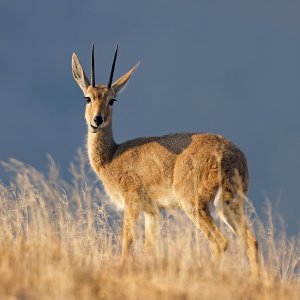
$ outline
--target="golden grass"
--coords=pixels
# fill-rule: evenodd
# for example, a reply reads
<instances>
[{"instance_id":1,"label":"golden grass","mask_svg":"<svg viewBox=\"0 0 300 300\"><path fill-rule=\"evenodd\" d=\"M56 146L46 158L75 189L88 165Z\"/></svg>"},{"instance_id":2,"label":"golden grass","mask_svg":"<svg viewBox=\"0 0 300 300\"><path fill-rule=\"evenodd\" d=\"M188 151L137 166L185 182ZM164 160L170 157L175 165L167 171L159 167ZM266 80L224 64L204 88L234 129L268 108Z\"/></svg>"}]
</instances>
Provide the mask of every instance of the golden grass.
<instances>
[{"instance_id":1,"label":"golden grass","mask_svg":"<svg viewBox=\"0 0 300 300\"><path fill-rule=\"evenodd\" d=\"M120 266L120 243L122 216L109 202L99 189L93 176L87 173L88 168L83 154L79 150L77 162L71 165L72 180L69 184L60 179L57 167L51 158L47 175L42 174L32 167L15 160L3 164L7 170L15 174L15 178L9 186L0 185L0 299L223 299L300 299L300 237L287 238L281 225L275 232L274 218L269 205L265 225L258 219L252 206L248 202L247 209L260 244L260 251L263 255L266 270L260 279L252 279L248 262L237 240L233 237L228 250L218 266L210 265L208 245L199 232L182 213L173 211L164 213L161 240L157 242L156 256L152 259L143 256L143 226L141 217L137 240L134 246L132 260L125 266Z\"/></svg>"}]
</instances>

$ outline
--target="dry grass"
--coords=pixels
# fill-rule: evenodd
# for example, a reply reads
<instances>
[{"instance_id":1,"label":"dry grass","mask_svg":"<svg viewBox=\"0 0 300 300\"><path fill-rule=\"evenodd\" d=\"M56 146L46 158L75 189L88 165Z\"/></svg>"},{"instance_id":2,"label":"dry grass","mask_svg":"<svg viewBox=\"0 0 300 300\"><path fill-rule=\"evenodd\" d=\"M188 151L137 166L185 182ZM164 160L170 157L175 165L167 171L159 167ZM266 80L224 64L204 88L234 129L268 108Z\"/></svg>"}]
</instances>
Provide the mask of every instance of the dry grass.
<instances>
[{"instance_id":1,"label":"dry grass","mask_svg":"<svg viewBox=\"0 0 300 300\"><path fill-rule=\"evenodd\" d=\"M251 277L248 263L238 241L233 238L228 250L219 266L215 267L209 263L209 251L207 243L196 229L182 213L170 212L164 214L161 240L158 244L155 259L146 259L143 254L142 219L140 223L138 240L134 245L132 261L123 267L119 264L122 217L110 204L98 188L95 181L91 181L92 176L88 176L86 162L83 154L79 151L78 160L71 165L72 181L67 183L60 179L56 165L51 158L47 177L31 167L15 160L3 163L8 170L16 175L10 186L0 185L0 299L195 299L300 299L300 237L287 238L281 225L276 232L270 205L268 208L266 225L262 223L256 215L252 206L248 203L248 212L256 232L264 258L266 271L261 278L256 280Z\"/></svg>"}]
</instances>

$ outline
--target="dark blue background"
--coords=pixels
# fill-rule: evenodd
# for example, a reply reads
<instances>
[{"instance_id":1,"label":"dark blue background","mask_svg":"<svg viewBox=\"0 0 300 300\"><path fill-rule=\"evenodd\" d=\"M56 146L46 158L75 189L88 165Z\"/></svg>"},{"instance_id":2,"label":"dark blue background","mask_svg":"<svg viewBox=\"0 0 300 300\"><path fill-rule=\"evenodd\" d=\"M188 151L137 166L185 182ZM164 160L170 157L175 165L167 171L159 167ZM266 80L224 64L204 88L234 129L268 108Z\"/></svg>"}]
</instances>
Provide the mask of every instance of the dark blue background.
<instances>
[{"instance_id":1,"label":"dark blue background","mask_svg":"<svg viewBox=\"0 0 300 300\"><path fill-rule=\"evenodd\" d=\"M88 73L91 43L96 42L96 81L106 84L115 45L118 41L120 49L116 75L120 76L141 59L141 65L125 92L120 96L114 110L114 134L118 142L139 136L157 135L180 131L203 131L219 133L231 139L244 150L248 158L251 177L250 197L260 212L266 197L272 201L286 220L289 232L295 233L298 229L300 201L298 196L300 161L299 115L300 83L300 1L266 1L262 0L244 1L191 1L111 1L24 1L2 0L0 6L0 84L1 98L0 121L0 160L6 160L11 156L43 170L46 168L46 153L51 154L59 163L63 174L67 174L68 164L75 155L76 149L84 144L86 131L83 114L84 108L81 91L73 80L71 73L71 55L75 50ZM0 178L7 181L7 175L0 168Z\"/></svg>"}]
</instances>

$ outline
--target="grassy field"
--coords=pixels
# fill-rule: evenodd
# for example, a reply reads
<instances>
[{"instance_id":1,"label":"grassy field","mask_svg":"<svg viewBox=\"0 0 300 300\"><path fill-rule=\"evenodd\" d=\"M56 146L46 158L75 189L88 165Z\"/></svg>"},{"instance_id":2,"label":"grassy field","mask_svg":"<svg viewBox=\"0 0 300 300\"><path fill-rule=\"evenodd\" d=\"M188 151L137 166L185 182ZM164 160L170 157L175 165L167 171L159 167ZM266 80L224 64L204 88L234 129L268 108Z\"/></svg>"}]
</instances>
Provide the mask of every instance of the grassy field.
<instances>
[{"instance_id":1,"label":"grassy field","mask_svg":"<svg viewBox=\"0 0 300 300\"><path fill-rule=\"evenodd\" d=\"M73 178L69 183L63 181L53 160L49 158L49 174L42 174L32 167L15 160L3 163L4 167L16 177L8 187L0 183L0 299L223 299L300 299L300 237L286 237L281 219L274 216L270 205L266 205L266 215L263 223L259 220L251 203L247 203L247 211L257 236L265 267L265 271L259 279L252 278L247 260L237 240L233 237L227 252L218 266L210 265L208 245L199 232L182 213L174 211L164 212L160 241L158 241L155 258L145 258L143 251L143 219L140 220L137 240L134 245L132 260L123 267L120 263L120 239L122 227L122 214L116 210L99 190L99 185L89 171L84 155L79 151L77 160L69 167Z\"/></svg>"}]
</instances>

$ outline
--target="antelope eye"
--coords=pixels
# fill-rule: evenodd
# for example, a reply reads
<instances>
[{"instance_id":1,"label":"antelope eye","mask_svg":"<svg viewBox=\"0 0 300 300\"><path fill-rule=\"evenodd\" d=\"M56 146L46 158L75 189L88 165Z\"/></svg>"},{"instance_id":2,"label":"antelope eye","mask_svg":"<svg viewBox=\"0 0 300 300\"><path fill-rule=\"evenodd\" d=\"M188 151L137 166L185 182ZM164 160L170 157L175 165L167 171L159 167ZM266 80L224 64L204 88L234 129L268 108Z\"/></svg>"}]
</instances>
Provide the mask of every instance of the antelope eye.
<instances>
[{"instance_id":1,"label":"antelope eye","mask_svg":"<svg viewBox=\"0 0 300 300\"><path fill-rule=\"evenodd\" d=\"M90 97L84 97L85 100L87 104L91 102L91 101Z\"/></svg>"},{"instance_id":2,"label":"antelope eye","mask_svg":"<svg viewBox=\"0 0 300 300\"><path fill-rule=\"evenodd\" d=\"M116 99L112 99L109 101L109 105L112 106L115 101L118 101Z\"/></svg>"}]
</instances>

